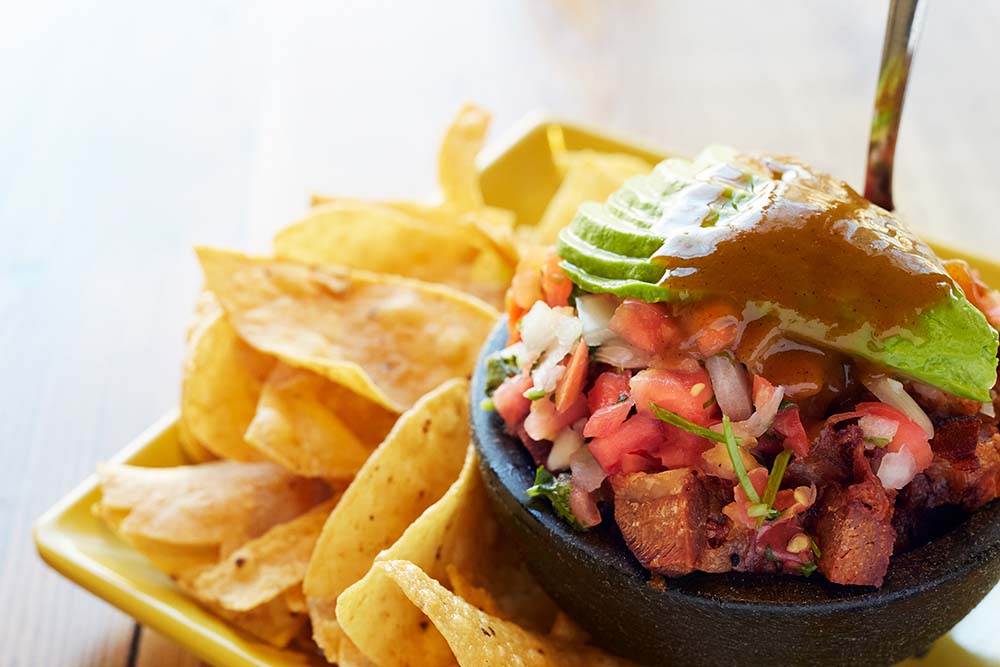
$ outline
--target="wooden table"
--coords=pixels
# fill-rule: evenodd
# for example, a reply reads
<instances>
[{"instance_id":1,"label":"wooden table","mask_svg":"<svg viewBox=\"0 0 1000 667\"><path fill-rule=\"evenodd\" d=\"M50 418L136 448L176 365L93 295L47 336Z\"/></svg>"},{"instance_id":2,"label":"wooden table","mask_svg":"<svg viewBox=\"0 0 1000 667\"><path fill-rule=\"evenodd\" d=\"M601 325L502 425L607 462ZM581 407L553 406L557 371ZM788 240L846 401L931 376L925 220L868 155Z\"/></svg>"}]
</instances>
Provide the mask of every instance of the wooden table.
<instances>
[{"instance_id":1,"label":"wooden table","mask_svg":"<svg viewBox=\"0 0 1000 667\"><path fill-rule=\"evenodd\" d=\"M873 0L750 2L518 0L378 3L198 1L155 3L46 1L0 3L0 349L2 460L0 467L0 662L13 665L142 666L195 664L194 658L43 567L29 542L32 519L177 400L183 332L201 278L190 248L197 243L263 250L272 230L302 214L311 191L378 197L422 196L433 189L438 135L462 99L473 98L494 111L497 131L535 108L640 136L677 151L693 152L711 141L796 154L860 183L886 5ZM896 201L915 227L990 254L999 240L995 179L1000 170L1000 87L995 36L1000 28L1000 2L981 0L932 4L917 58L900 139Z\"/></svg>"}]
</instances>

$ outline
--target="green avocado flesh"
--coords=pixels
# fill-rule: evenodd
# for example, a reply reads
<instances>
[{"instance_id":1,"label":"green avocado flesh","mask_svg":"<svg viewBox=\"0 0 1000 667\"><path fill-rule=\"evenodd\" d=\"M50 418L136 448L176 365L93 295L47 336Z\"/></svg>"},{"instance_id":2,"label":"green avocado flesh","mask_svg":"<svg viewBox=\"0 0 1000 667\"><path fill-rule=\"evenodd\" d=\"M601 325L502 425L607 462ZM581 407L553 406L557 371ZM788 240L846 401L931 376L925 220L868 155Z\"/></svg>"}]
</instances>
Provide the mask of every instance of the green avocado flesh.
<instances>
[{"instance_id":1,"label":"green avocado flesh","mask_svg":"<svg viewBox=\"0 0 1000 667\"><path fill-rule=\"evenodd\" d=\"M705 296L726 296L746 303L752 312L774 315L788 334L871 362L905 379L913 379L959 396L987 402L996 379L997 333L948 276L937 257L892 215L870 204L843 183L798 163L764 156L743 156L729 149L712 148L691 162L672 158L656 166L650 174L631 178L603 204L583 203L570 226L560 232L557 248L565 271L580 289L653 302L695 300ZM774 280L801 284L801 293L769 290ZM897 319L892 310L877 310L881 301L904 302ZM824 253L839 253L852 261L824 264ZM714 272L713 257L729 268ZM742 255L732 252L737 243Z\"/></svg>"}]
</instances>

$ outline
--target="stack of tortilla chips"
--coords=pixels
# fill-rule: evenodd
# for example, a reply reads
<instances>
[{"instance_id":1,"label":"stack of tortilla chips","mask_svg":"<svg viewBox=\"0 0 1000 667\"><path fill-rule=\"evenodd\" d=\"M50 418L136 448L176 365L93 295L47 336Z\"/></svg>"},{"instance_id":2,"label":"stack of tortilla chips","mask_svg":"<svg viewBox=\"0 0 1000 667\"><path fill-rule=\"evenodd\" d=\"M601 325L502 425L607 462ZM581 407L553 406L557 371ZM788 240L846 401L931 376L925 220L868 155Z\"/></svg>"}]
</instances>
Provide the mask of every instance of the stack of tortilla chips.
<instances>
[{"instance_id":1,"label":"stack of tortilla chips","mask_svg":"<svg viewBox=\"0 0 1000 667\"><path fill-rule=\"evenodd\" d=\"M488 113L467 104L447 131L438 161L443 203L379 202L316 197L308 217L278 232L271 257L251 257L225 250L198 248L206 285L189 336L177 433L191 465L169 468L105 466L98 469L103 497L93 510L116 532L200 603L245 632L276 647L309 652L342 666L622 665L627 663L587 644L587 636L555 607L504 538L487 504L470 443L468 380L482 343L497 319L519 256L537 244L550 244L583 200L602 200L630 176L650 169L643 161L624 155L570 152L559 155L564 180L541 220L516 221L512 212L485 206L475 163L489 124Z\"/></svg>"}]
</instances>

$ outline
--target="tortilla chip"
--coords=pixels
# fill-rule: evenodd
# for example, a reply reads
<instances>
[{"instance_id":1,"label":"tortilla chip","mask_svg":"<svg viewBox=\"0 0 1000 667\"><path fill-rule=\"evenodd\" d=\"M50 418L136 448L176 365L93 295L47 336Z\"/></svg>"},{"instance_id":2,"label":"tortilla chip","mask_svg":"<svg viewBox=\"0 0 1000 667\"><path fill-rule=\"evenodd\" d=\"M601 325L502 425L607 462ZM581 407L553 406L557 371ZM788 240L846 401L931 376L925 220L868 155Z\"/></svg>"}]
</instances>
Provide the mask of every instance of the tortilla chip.
<instances>
[{"instance_id":1,"label":"tortilla chip","mask_svg":"<svg viewBox=\"0 0 1000 667\"><path fill-rule=\"evenodd\" d=\"M338 264L350 268L385 273L448 285L471 294L498 308L502 306L504 292L512 277L513 263L498 251L489 237L473 224L464 223L456 216L433 222L409 215L384 205L350 200L338 200L313 211L307 218L284 229L275 237L274 245L276 257L314 264Z\"/></svg>"},{"instance_id":2,"label":"tortilla chip","mask_svg":"<svg viewBox=\"0 0 1000 667\"><path fill-rule=\"evenodd\" d=\"M557 608L529 573L492 515L478 469L478 460L470 446L461 475L443 497L420 516L389 549L380 553L376 561L405 560L415 563L435 578L450 581L456 594L489 614L512 620L538 632L548 632L556 616ZM453 664L455 658L447 642L390 578L374 567L359 581L341 594L335 611L340 627L364 654L383 667L443 666Z\"/></svg>"},{"instance_id":3,"label":"tortilla chip","mask_svg":"<svg viewBox=\"0 0 1000 667\"><path fill-rule=\"evenodd\" d=\"M308 615L291 611L284 598L280 596L265 604L245 612L233 612L218 606L201 602L205 607L241 630L278 648L283 648L298 635L308 621Z\"/></svg>"},{"instance_id":4,"label":"tortilla chip","mask_svg":"<svg viewBox=\"0 0 1000 667\"><path fill-rule=\"evenodd\" d=\"M513 623L490 615L474 607L449 591L411 562L398 560L377 562L373 567L391 579L415 606L425 614L444 637L461 667L500 667L514 663L528 667L614 667L632 665L627 661L609 655L597 648L570 643L528 631Z\"/></svg>"},{"instance_id":5,"label":"tortilla chip","mask_svg":"<svg viewBox=\"0 0 1000 667\"><path fill-rule=\"evenodd\" d=\"M287 590L297 588L302 581L316 541L336 501L331 499L288 522L275 526L259 537L248 542L231 553L220 563L202 572L190 583L189 588L198 599L234 611L248 611L269 602Z\"/></svg>"},{"instance_id":6,"label":"tortilla chip","mask_svg":"<svg viewBox=\"0 0 1000 667\"><path fill-rule=\"evenodd\" d=\"M295 473L303 476L344 479L353 477L395 423L396 414L340 385L310 371L294 368L279 362L272 371L262 390L255 415L245 434L246 441L263 455Z\"/></svg>"},{"instance_id":7,"label":"tortilla chip","mask_svg":"<svg viewBox=\"0 0 1000 667\"><path fill-rule=\"evenodd\" d=\"M556 242L559 231L571 223L580 204L589 201L603 202L631 176L648 173L651 169L650 165L640 158L631 155L610 153L600 153L587 150L568 154L567 170L560 186L537 225L533 228L523 228L531 243L547 246Z\"/></svg>"},{"instance_id":8,"label":"tortilla chip","mask_svg":"<svg viewBox=\"0 0 1000 667\"><path fill-rule=\"evenodd\" d=\"M327 521L308 568L304 585L314 629L314 637L330 660L335 660L339 652L340 629L335 616L336 599L346 588L365 575L377 553L391 545L424 510L438 499L458 476L469 440L468 421L468 383L454 379L425 396L409 411L402 415L390 434L367 461Z\"/></svg>"},{"instance_id":9,"label":"tortilla chip","mask_svg":"<svg viewBox=\"0 0 1000 667\"><path fill-rule=\"evenodd\" d=\"M289 609L294 612L308 614L308 605L301 583L286 590L283 594L286 603ZM307 640L312 644L311 632Z\"/></svg>"},{"instance_id":10,"label":"tortilla chip","mask_svg":"<svg viewBox=\"0 0 1000 667\"><path fill-rule=\"evenodd\" d=\"M207 462L217 459L216 455L202 445L191 433L187 423L182 419L178 419L176 423L176 434L178 442L187 459L187 462L194 464Z\"/></svg>"},{"instance_id":11,"label":"tortilla chip","mask_svg":"<svg viewBox=\"0 0 1000 667\"><path fill-rule=\"evenodd\" d=\"M462 210L448 202L437 205L430 205L414 202L387 202L387 206L411 216L439 225L446 226L459 225L473 228L492 243L494 248L511 264L516 264L519 258L514 236L514 228L516 221L514 211L488 206L471 210Z\"/></svg>"},{"instance_id":12,"label":"tortilla chip","mask_svg":"<svg viewBox=\"0 0 1000 667\"><path fill-rule=\"evenodd\" d=\"M244 434L255 413L261 385L268 375L274 362L272 358L259 352L242 341L223 314L217 312L211 320L195 329L185 364L181 400L181 419L187 443L195 443L220 457L240 461L262 460L263 456L244 441Z\"/></svg>"},{"instance_id":13,"label":"tortilla chip","mask_svg":"<svg viewBox=\"0 0 1000 667\"><path fill-rule=\"evenodd\" d=\"M209 291L203 289L198 295L195 302L195 309L187 328L186 333L186 340L189 344L195 339L223 312L221 307L214 295Z\"/></svg>"},{"instance_id":14,"label":"tortilla chip","mask_svg":"<svg viewBox=\"0 0 1000 667\"><path fill-rule=\"evenodd\" d=\"M127 516L130 510L112 508L98 501L91 508L93 515L100 519L114 532L134 549L145 557L159 570L174 579L192 577L217 562L220 556L218 545L179 545L132 535L125 535L120 532L120 524Z\"/></svg>"},{"instance_id":15,"label":"tortilla chip","mask_svg":"<svg viewBox=\"0 0 1000 667\"><path fill-rule=\"evenodd\" d=\"M362 653L350 640L345 637L341 641L338 656L336 662L337 667L380 667Z\"/></svg>"},{"instance_id":16,"label":"tortilla chip","mask_svg":"<svg viewBox=\"0 0 1000 667\"><path fill-rule=\"evenodd\" d=\"M308 368L393 410L402 411L426 392L450 378L469 376L481 345L499 314L483 302L449 288L392 276L327 267L321 268L280 261L250 258L237 253L201 248L198 252L209 288L216 294L241 337L256 348L275 355L292 366Z\"/></svg>"},{"instance_id":17,"label":"tortilla chip","mask_svg":"<svg viewBox=\"0 0 1000 667\"><path fill-rule=\"evenodd\" d=\"M181 545L216 545L222 549L222 555L267 531L272 526L289 521L329 497L331 491L325 482L298 477L271 462L243 463L225 461L167 468L146 468L124 465L99 466L98 473L102 494L101 505L110 509L129 510L117 528L130 541L138 537Z\"/></svg>"},{"instance_id":18,"label":"tortilla chip","mask_svg":"<svg viewBox=\"0 0 1000 667\"><path fill-rule=\"evenodd\" d=\"M461 210L471 210L483 207L483 198L479 183L479 174L475 164L476 157L483 145L490 121L490 113L470 103L466 103L459 111L446 133L440 149L438 165L440 184L445 200Z\"/></svg>"}]
</instances>

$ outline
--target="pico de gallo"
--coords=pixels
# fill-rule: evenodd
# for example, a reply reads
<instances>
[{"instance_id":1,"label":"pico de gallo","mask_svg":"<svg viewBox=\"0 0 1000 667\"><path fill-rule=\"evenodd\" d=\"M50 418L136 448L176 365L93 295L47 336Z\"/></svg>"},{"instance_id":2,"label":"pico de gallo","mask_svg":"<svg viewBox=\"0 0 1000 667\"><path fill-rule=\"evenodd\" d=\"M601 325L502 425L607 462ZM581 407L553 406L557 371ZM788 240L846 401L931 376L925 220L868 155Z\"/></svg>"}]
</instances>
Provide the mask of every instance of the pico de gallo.
<instances>
[{"instance_id":1,"label":"pico de gallo","mask_svg":"<svg viewBox=\"0 0 1000 667\"><path fill-rule=\"evenodd\" d=\"M522 441L538 468L527 496L548 499L552 510L580 531L613 521L635 558L652 573L673 578L696 571L774 573L808 576L816 571L838 585L881 586L892 556L942 534L964 515L1000 496L1000 436L997 429L995 385L985 396L963 397L846 351L790 332L784 321L722 291L703 290L698 297L656 300L595 289L592 281L579 280L561 247L526 252L506 297L509 345L489 358L484 409L495 410L509 433ZM1000 322L1000 300L963 261L941 263L951 283L995 329Z\"/></svg>"}]
</instances>

